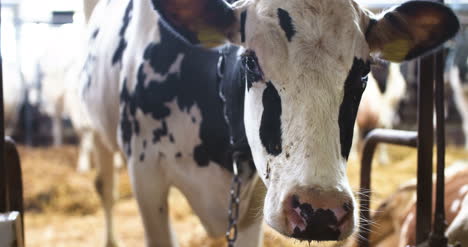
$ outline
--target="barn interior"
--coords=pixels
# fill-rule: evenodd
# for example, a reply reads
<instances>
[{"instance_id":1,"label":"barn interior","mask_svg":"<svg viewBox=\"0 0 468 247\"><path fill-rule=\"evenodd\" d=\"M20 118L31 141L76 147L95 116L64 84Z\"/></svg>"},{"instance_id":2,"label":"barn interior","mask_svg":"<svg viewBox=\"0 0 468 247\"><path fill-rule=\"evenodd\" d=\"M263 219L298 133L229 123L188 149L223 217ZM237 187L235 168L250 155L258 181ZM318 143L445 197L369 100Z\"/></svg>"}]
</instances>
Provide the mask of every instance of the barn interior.
<instances>
[{"instance_id":1,"label":"barn interior","mask_svg":"<svg viewBox=\"0 0 468 247\"><path fill-rule=\"evenodd\" d=\"M103 212L94 184L96 169L80 159L80 143L86 138L73 120L77 102L74 97L78 67L77 61L83 52L79 47L87 32L85 19L89 12L82 0L1 0L1 52L3 75L5 134L12 137L18 148L22 166L25 210L24 225L26 246L68 246L103 246L105 227ZM445 1L457 14L462 24L461 30L455 38L444 45L445 63L444 75L446 114L445 118L447 151L446 156L446 167L456 164L468 167L468 1L464 0ZM380 114L381 122L373 127L406 130L417 130L417 60L397 65L373 68L377 95L370 95L371 100L379 99L378 110L368 109L370 113ZM371 215L377 211L381 203L401 187L416 177L417 154L415 149L381 144L373 161ZM122 246L144 246L144 233L126 168L124 164L119 168L119 197L115 207L116 234ZM170 216L181 247L226 246L225 238L211 239L179 190L172 189L170 196ZM264 224L264 247L327 246L331 244L301 242L283 237ZM348 164L348 175L355 194L359 195L362 144L356 142ZM377 13L403 0L358 0L359 3ZM397 246L399 232L392 232L387 240L373 246ZM372 128L364 126L355 136L363 138ZM356 237L337 246L353 246ZM372 232L379 232L379 223L375 223ZM396 79L404 83L394 87ZM362 116L363 123L369 119ZM397 76L388 76L394 72ZM468 185L468 177L464 183Z\"/></svg>"}]
</instances>

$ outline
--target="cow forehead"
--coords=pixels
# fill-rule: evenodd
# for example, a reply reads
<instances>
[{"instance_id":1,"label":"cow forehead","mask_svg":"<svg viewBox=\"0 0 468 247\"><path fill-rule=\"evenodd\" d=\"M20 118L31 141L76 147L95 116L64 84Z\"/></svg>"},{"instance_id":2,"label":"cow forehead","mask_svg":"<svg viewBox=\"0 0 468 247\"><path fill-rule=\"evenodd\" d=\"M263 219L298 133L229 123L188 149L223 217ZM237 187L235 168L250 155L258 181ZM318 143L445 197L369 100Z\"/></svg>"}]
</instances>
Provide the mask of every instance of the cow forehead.
<instances>
[{"instance_id":1,"label":"cow forehead","mask_svg":"<svg viewBox=\"0 0 468 247\"><path fill-rule=\"evenodd\" d=\"M368 19L361 8L354 1L346 0L258 0L247 8L245 30L245 45L250 49L254 50L259 58L260 64L266 75L279 79L285 75L284 67L288 69L288 74L300 75L305 71L314 72L314 68L322 72L322 68L334 68L329 73L340 71L347 74L352 65L354 57L366 58L370 52L364 35Z\"/></svg>"},{"instance_id":2,"label":"cow forehead","mask_svg":"<svg viewBox=\"0 0 468 247\"><path fill-rule=\"evenodd\" d=\"M257 10L260 15L269 16L273 16L276 12L276 8L286 8L293 13L300 15L305 18L313 16L326 16L330 18L349 17L351 13L359 8L358 4L352 0L291 0L287 1L279 0L255 0L255 2L253 5Z\"/></svg>"}]
</instances>

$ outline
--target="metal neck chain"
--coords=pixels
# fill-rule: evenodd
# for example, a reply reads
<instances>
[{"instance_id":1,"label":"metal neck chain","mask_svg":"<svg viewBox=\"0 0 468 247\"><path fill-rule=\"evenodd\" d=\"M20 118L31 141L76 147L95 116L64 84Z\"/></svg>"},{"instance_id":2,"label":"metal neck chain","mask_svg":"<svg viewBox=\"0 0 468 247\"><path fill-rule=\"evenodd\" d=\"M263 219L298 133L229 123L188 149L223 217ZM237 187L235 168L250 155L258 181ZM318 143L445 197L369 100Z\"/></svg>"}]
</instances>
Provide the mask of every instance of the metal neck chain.
<instances>
[{"instance_id":1,"label":"metal neck chain","mask_svg":"<svg viewBox=\"0 0 468 247\"><path fill-rule=\"evenodd\" d=\"M234 247L235 242L237 239L238 231L237 227L239 212L240 197L241 181L238 172L238 165L236 159L233 162L233 170L234 174L231 185L230 194L229 210L228 211L229 222L228 227L226 233L226 239L229 247Z\"/></svg>"}]
</instances>

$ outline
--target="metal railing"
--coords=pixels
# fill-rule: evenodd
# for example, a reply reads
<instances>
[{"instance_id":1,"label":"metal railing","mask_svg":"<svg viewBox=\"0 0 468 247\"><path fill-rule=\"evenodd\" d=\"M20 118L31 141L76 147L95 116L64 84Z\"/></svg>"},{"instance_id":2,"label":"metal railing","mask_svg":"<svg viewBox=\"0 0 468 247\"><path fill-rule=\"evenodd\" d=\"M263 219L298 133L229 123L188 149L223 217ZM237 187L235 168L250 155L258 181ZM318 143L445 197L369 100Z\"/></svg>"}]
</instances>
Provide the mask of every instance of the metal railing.
<instances>
[{"instance_id":1,"label":"metal railing","mask_svg":"<svg viewBox=\"0 0 468 247\"><path fill-rule=\"evenodd\" d=\"M361 163L361 212L360 233L363 238L359 240L359 247L369 247L369 221L370 217L369 213L370 199L372 160L376 146L380 143L384 143L414 147L418 149L416 220L416 245L421 246L441 247L447 245L447 239L444 234L446 227L444 201L445 135L444 110L444 84L443 80L444 62L442 51L420 59L418 65L418 131L403 131L378 129L370 132L365 141ZM434 104L434 94L436 98L437 172L435 213L432 217L432 167L434 136L433 118Z\"/></svg>"}]
</instances>

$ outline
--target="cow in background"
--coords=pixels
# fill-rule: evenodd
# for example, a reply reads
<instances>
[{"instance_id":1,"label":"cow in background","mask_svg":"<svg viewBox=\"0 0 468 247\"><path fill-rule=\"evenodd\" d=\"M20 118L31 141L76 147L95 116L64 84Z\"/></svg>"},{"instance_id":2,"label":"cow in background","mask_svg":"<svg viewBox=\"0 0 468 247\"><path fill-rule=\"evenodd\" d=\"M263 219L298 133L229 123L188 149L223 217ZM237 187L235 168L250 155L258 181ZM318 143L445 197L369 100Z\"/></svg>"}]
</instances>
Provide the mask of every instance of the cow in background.
<instances>
[{"instance_id":1,"label":"cow in background","mask_svg":"<svg viewBox=\"0 0 468 247\"><path fill-rule=\"evenodd\" d=\"M379 205L371 217L371 222L370 246L387 247L397 247L415 246L416 220L416 180L411 180L400 187L395 193L390 196ZM445 192L445 211L448 227L446 231L446 235L449 239L449 243L454 244L459 241L464 247L468 245L468 169L468 163L460 160L446 169ZM435 205L435 194L433 194L433 203L432 208L434 213ZM355 242L352 246L358 246Z\"/></svg>"},{"instance_id":2,"label":"cow in background","mask_svg":"<svg viewBox=\"0 0 468 247\"><path fill-rule=\"evenodd\" d=\"M22 79L20 71L20 61L16 53L18 46L16 39L15 19L14 12L10 9L6 8L2 8L2 16L1 29L2 33L0 42L1 46L1 58L3 69L3 94L4 114L5 134L10 137L14 132L19 121L20 112L26 96L26 87Z\"/></svg>"},{"instance_id":3,"label":"cow in background","mask_svg":"<svg viewBox=\"0 0 468 247\"><path fill-rule=\"evenodd\" d=\"M5 134L7 136L12 136L16 130L20 115L22 106L24 105L26 94L26 87L21 78L21 76L15 64L10 64L7 60L9 59L3 59L3 86L4 98L3 96L4 112Z\"/></svg>"},{"instance_id":4,"label":"cow in background","mask_svg":"<svg viewBox=\"0 0 468 247\"><path fill-rule=\"evenodd\" d=\"M464 142L465 149L468 149L468 59L468 30L464 29L457 36L449 49L446 66L445 80L448 82L452 90L455 105L461 117L462 123L462 128L465 138L465 144Z\"/></svg>"},{"instance_id":5,"label":"cow in background","mask_svg":"<svg viewBox=\"0 0 468 247\"><path fill-rule=\"evenodd\" d=\"M97 0L85 0L83 3L83 15L75 13L74 24L66 24L56 27L52 27L49 33L45 47L39 56L37 70L40 81L40 87L32 89L36 92L36 100L40 106L41 113L51 117L52 121L52 136L54 145L61 145L64 140L64 119L71 120L73 128L79 139L79 154L77 166L77 170L81 172L89 171L90 167L95 167L97 157L93 153L101 146L95 132L89 126L89 120L79 95L79 88L80 74L83 69L86 53L87 38L85 34L86 26L92 11L97 3ZM121 167L123 163L121 156L118 152L114 155L116 167Z\"/></svg>"},{"instance_id":6,"label":"cow in background","mask_svg":"<svg viewBox=\"0 0 468 247\"><path fill-rule=\"evenodd\" d=\"M367 88L363 94L356 121L355 132L355 143L353 146L353 151L354 155L362 152L365 136L372 130L376 128L383 128L390 129L399 122L398 109L400 101L405 97L406 89L406 81L400 71L400 65L395 63L389 64L380 64L372 67L371 72L369 76ZM380 164L388 164L389 160L386 145L382 144L379 147L379 157Z\"/></svg>"},{"instance_id":7,"label":"cow in background","mask_svg":"<svg viewBox=\"0 0 468 247\"><path fill-rule=\"evenodd\" d=\"M49 33L49 38L47 44L38 60L39 70L41 74L39 93L40 98L39 101L41 111L52 118L52 133L54 145L62 145L64 137L64 130L63 119L68 118L74 109L67 109L65 102L67 92L77 85L79 81L79 72L75 71L80 67L81 56L85 53L85 27L84 23L76 22L72 24L65 24L58 27L52 27ZM79 99L74 104L80 104ZM82 124L76 123L72 124L79 126Z\"/></svg>"}]
</instances>

